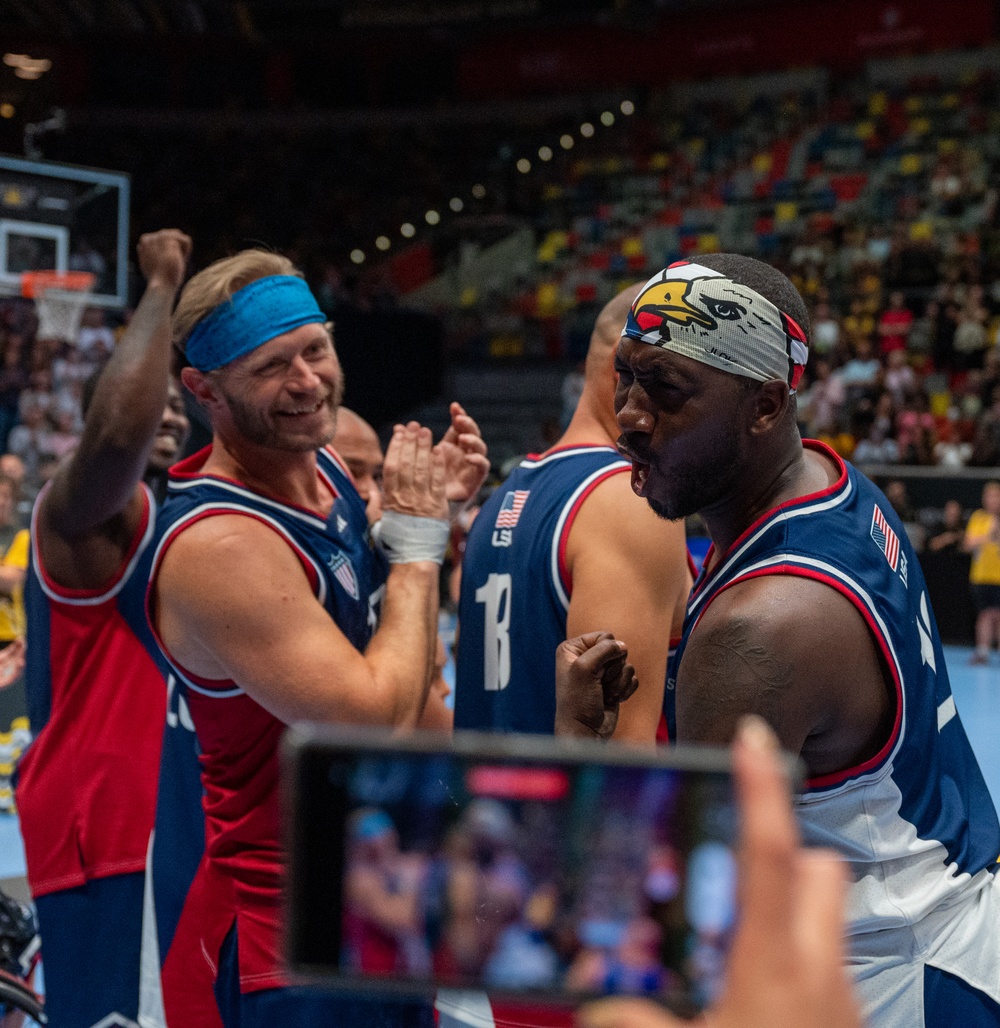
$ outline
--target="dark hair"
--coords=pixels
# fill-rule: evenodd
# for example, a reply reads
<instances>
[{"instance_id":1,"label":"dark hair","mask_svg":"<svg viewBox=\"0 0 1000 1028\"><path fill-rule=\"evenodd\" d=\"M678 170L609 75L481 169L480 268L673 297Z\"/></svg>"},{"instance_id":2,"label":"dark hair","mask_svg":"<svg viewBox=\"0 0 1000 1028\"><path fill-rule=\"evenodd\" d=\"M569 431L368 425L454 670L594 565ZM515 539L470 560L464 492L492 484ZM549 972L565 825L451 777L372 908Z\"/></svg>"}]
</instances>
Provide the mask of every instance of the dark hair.
<instances>
[{"instance_id":1,"label":"dark hair","mask_svg":"<svg viewBox=\"0 0 1000 1028\"><path fill-rule=\"evenodd\" d=\"M808 340L810 336L810 326L808 310L804 301L790 280L775 268L754 258L739 254L717 253L697 256L691 259L698 264L721 273L738 283L747 286L768 300L797 323Z\"/></svg>"}]
</instances>

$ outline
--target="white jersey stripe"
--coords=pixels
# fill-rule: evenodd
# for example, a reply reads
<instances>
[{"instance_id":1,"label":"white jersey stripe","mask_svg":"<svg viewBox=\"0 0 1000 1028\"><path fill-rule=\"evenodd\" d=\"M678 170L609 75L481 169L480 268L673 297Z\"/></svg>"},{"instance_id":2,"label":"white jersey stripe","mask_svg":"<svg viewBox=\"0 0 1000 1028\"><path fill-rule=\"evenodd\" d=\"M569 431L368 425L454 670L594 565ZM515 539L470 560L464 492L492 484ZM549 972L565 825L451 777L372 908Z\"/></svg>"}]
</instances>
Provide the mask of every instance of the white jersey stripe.
<instances>
[{"instance_id":1,"label":"white jersey stripe","mask_svg":"<svg viewBox=\"0 0 1000 1028\"><path fill-rule=\"evenodd\" d=\"M614 447L606 446L582 446L555 452L536 460L526 459L521 462L519 466L526 469L537 469L555 461L580 455L587 455L603 450L618 454L618 452Z\"/></svg>"},{"instance_id":2,"label":"white jersey stripe","mask_svg":"<svg viewBox=\"0 0 1000 1028\"><path fill-rule=\"evenodd\" d=\"M117 596L129 580L144 552L151 541L155 532L157 505L152 492L146 484L141 483L149 504L148 519L145 531L128 564L115 582L109 589L97 596L77 597L67 596L53 590L47 582L40 563L38 540L37 521L41 497L36 502L32 515L31 528L33 568L42 591L52 602L73 606L96 606L104 603Z\"/></svg>"},{"instance_id":3,"label":"white jersey stripe","mask_svg":"<svg viewBox=\"0 0 1000 1028\"><path fill-rule=\"evenodd\" d=\"M831 509L845 502L850 496L854 488L849 477L844 487L840 492L824 501L782 512L772 517L768 517L757 531L729 556L723 565L714 569L711 573L711 578L718 581L723 579L728 571L748 548L752 547L762 535L776 525L791 519ZM688 613L692 613L712 590L701 589L689 602Z\"/></svg>"},{"instance_id":4,"label":"white jersey stripe","mask_svg":"<svg viewBox=\"0 0 1000 1028\"><path fill-rule=\"evenodd\" d=\"M563 608L568 612L569 598L563 586L559 573L559 549L565 525L570 513L579 498L592 484L595 480L617 469L623 469L630 466L628 462L622 460L607 465L596 470L579 484L561 510L552 537L550 560L550 572L556 594ZM584 451L565 451L565 455L582 452L593 452L593 448L588 448Z\"/></svg>"},{"instance_id":5,"label":"white jersey stripe","mask_svg":"<svg viewBox=\"0 0 1000 1028\"><path fill-rule=\"evenodd\" d=\"M937 709L937 725L939 733L956 715L957 711L954 696L950 695L947 699L940 704Z\"/></svg>"},{"instance_id":6,"label":"white jersey stripe","mask_svg":"<svg viewBox=\"0 0 1000 1028\"><path fill-rule=\"evenodd\" d=\"M251 491L232 482L209 476L203 476L191 480L171 479L169 491L193 489L202 486L212 486L229 492L240 498L248 499L291 515L316 528L323 530L326 526L325 520L292 506Z\"/></svg>"}]
</instances>

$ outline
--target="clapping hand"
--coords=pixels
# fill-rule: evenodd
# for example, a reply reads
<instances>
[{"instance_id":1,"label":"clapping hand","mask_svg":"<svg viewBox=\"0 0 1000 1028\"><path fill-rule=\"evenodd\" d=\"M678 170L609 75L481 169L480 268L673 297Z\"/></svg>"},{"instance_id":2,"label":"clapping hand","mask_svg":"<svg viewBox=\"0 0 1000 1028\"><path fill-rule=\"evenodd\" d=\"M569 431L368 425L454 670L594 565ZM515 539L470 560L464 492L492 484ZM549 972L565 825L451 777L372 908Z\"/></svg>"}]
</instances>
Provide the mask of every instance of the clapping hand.
<instances>
[{"instance_id":1,"label":"clapping hand","mask_svg":"<svg viewBox=\"0 0 1000 1028\"><path fill-rule=\"evenodd\" d=\"M444 459L446 480L446 496L451 505L463 505L474 498L489 472L489 462L486 445L476 422L458 402L450 404L451 426L433 449Z\"/></svg>"}]
</instances>

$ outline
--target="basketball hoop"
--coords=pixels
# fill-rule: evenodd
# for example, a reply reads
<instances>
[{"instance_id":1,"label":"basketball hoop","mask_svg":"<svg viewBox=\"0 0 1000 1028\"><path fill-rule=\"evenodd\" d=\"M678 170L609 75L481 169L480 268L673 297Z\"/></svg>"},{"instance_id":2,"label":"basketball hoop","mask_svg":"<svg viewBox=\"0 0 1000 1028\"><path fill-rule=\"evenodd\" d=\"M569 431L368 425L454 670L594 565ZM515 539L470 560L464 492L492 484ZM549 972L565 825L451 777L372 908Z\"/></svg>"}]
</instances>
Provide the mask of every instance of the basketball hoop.
<instances>
[{"instance_id":1,"label":"basketball hoop","mask_svg":"<svg viewBox=\"0 0 1000 1028\"><path fill-rule=\"evenodd\" d=\"M39 321L37 337L47 339L56 339L75 342L84 311L88 303L96 276L89 272L41 270L21 273L21 292L23 297L34 300Z\"/></svg>"}]
</instances>

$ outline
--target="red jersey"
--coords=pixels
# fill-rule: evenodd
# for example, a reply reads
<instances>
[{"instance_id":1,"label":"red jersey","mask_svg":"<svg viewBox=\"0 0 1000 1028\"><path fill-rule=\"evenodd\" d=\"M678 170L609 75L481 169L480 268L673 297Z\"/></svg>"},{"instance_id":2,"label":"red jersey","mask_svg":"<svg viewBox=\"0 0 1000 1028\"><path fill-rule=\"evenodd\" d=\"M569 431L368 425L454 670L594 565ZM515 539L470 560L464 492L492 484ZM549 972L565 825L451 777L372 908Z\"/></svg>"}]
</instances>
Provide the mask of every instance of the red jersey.
<instances>
[{"instance_id":1,"label":"red jersey","mask_svg":"<svg viewBox=\"0 0 1000 1028\"><path fill-rule=\"evenodd\" d=\"M230 680L202 680L174 662L171 666L195 726L201 755L206 854L194 883L199 891L198 910L187 924L183 914L176 930L187 946L195 944L210 962L217 959L220 944L234 919L238 925L240 982L243 993L288 985L281 961L281 896L284 861L280 822L278 747L285 725ZM154 595L155 579L167 549L181 533L202 518L222 515L251 517L267 525L282 537L299 559L316 596L346 637L361 651L366 645L377 622L374 597L380 597L386 573L370 547L365 506L336 458L327 450L317 452L318 472L336 498L328 517L253 492L241 483L201 472L210 451L206 449L172 468L168 499L157 520L155 552L149 571L149 600ZM163 967L164 981L170 973L170 956Z\"/></svg>"},{"instance_id":2,"label":"red jersey","mask_svg":"<svg viewBox=\"0 0 1000 1028\"><path fill-rule=\"evenodd\" d=\"M25 589L28 636L26 676L30 723L34 739L17 766L16 794L32 892L36 896L83 885L91 879L143 871L154 816L161 741L166 709L165 666L143 616L141 607L151 556L155 502L149 489L143 485L143 516L122 564L111 581L100 590L63 589L48 576L36 543L40 497L33 516L31 555Z\"/></svg>"}]
</instances>

